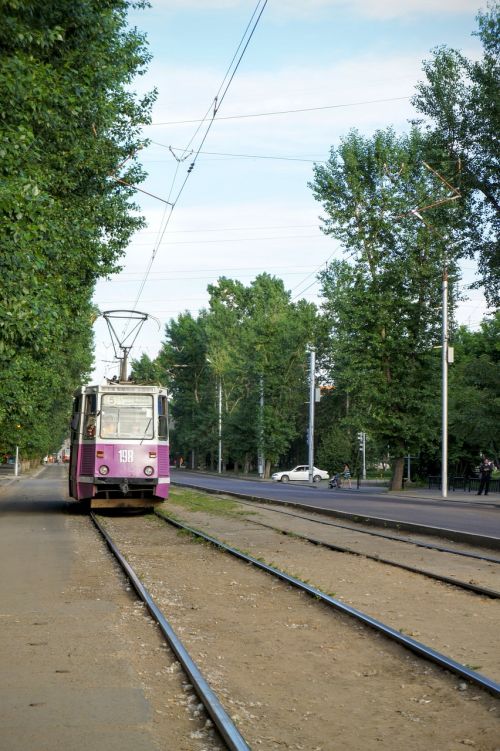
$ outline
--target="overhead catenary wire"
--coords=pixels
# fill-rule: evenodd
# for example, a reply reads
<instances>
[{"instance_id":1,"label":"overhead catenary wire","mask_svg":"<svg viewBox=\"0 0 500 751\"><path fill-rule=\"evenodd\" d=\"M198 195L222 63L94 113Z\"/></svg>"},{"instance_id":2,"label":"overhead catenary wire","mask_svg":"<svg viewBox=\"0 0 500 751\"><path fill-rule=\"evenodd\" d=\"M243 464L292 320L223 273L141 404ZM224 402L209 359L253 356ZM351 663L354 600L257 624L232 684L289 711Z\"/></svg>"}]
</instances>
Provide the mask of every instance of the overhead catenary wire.
<instances>
[{"instance_id":1,"label":"overhead catenary wire","mask_svg":"<svg viewBox=\"0 0 500 751\"><path fill-rule=\"evenodd\" d=\"M218 117L218 121L222 121L284 115L290 114L311 112L368 105L373 104L380 104L407 100L408 101L412 98L407 95L403 96L366 100L354 102L303 108L297 108L285 110L261 112L255 113L231 115ZM191 124L204 122L197 119L175 121L153 122L148 124L147 127L162 126L169 126Z\"/></svg>"},{"instance_id":2,"label":"overhead catenary wire","mask_svg":"<svg viewBox=\"0 0 500 751\"><path fill-rule=\"evenodd\" d=\"M252 230L253 231L282 229L315 228L319 227L316 222L312 224L295 224L275 225L251 226L247 225L232 227L204 227L196 229L170 230L172 235L180 234L197 233L222 232L231 232ZM139 235L156 234L157 230L154 231L142 230L137 233Z\"/></svg>"},{"instance_id":3,"label":"overhead catenary wire","mask_svg":"<svg viewBox=\"0 0 500 751\"><path fill-rule=\"evenodd\" d=\"M184 180L171 204L165 207L158 238L149 261L133 307L135 310L140 299L153 264L174 210L182 194L196 163L200 152L214 122L215 118L231 84L260 20L268 0L258 0L250 20L246 28L213 102L212 116L208 118L208 110L196 132L183 153L185 153L191 145L197 133L201 128L201 124L207 119L208 123L202 138L188 167ZM176 175L182 161L177 160ZM169 200L173 190L174 183L172 183Z\"/></svg>"},{"instance_id":4,"label":"overhead catenary wire","mask_svg":"<svg viewBox=\"0 0 500 751\"><path fill-rule=\"evenodd\" d=\"M239 154L219 152L199 151L199 154L204 155L218 156L238 158L251 159L273 160L288 161L311 163L323 163L327 160L319 159L314 159L298 157L267 155L243 154ZM151 140L151 144L169 149L171 151L183 151L180 148L164 144L157 141Z\"/></svg>"},{"instance_id":5,"label":"overhead catenary wire","mask_svg":"<svg viewBox=\"0 0 500 751\"><path fill-rule=\"evenodd\" d=\"M173 207L176 205L193 170L202 148L206 140L227 92L255 30L265 8L267 4L268 0L258 0L250 22L247 26L238 46L237 52L240 49L246 35L248 34L248 38L239 57L235 63L237 53L234 56L227 70L222 83L213 101L213 111L200 143L197 148L176 197L173 202ZM249 32L250 25L258 9L261 4L262 4L259 14L254 22L253 26ZM229 75L229 80L223 90L224 82Z\"/></svg>"}]
</instances>

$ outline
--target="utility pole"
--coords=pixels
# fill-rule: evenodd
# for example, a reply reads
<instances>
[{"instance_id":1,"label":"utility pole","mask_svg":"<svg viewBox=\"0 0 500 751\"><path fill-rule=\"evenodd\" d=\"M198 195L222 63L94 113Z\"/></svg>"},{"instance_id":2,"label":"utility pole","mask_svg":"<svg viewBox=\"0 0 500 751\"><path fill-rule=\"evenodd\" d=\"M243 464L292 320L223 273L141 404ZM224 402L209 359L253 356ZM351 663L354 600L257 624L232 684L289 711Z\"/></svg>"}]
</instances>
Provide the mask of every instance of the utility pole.
<instances>
[{"instance_id":1,"label":"utility pole","mask_svg":"<svg viewBox=\"0 0 500 751\"><path fill-rule=\"evenodd\" d=\"M448 483L448 274L446 265L443 272L442 295L442 497L447 499Z\"/></svg>"},{"instance_id":2,"label":"utility pole","mask_svg":"<svg viewBox=\"0 0 500 751\"><path fill-rule=\"evenodd\" d=\"M314 418L315 396L315 350L312 346L310 349L310 387L309 410L309 417L308 446L309 484L313 485L314 480L313 478L314 470Z\"/></svg>"},{"instance_id":3,"label":"utility pole","mask_svg":"<svg viewBox=\"0 0 500 751\"><path fill-rule=\"evenodd\" d=\"M260 389L259 412L259 435L258 458L258 473L261 480L264 476L265 472L264 443L264 389L263 374L260 377Z\"/></svg>"},{"instance_id":4,"label":"utility pole","mask_svg":"<svg viewBox=\"0 0 500 751\"><path fill-rule=\"evenodd\" d=\"M441 396L442 408L441 447L442 451L441 456L441 494L443 498L448 498L448 364L453 362L453 347L448 347L448 270L445 265L443 273L443 317L441 343L441 359L442 377Z\"/></svg>"},{"instance_id":5,"label":"utility pole","mask_svg":"<svg viewBox=\"0 0 500 751\"><path fill-rule=\"evenodd\" d=\"M364 431L362 434L362 479L366 481L366 434Z\"/></svg>"},{"instance_id":6,"label":"utility pole","mask_svg":"<svg viewBox=\"0 0 500 751\"><path fill-rule=\"evenodd\" d=\"M448 272L445 256L444 261L442 291L442 497L447 498L448 482L448 371L447 367L449 362L453 362L453 349L448 347ZM443 176L424 161L424 166L438 178L442 184L452 191L453 195L447 197L420 210L416 208L410 212L422 221L424 225L435 232L435 228L423 219L421 212L434 206L462 198L460 191L449 183Z\"/></svg>"},{"instance_id":7,"label":"utility pole","mask_svg":"<svg viewBox=\"0 0 500 751\"><path fill-rule=\"evenodd\" d=\"M359 449L362 455L362 479L366 481L366 432L358 432L357 436L359 444Z\"/></svg>"},{"instance_id":8,"label":"utility pole","mask_svg":"<svg viewBox=\"0 0 500 751\"><path fill-rule=\"evenodd\" d=\"M222 472L222 381L219 375L218 384L218 473L221 474Z\"/></svg>"}]
</instances>

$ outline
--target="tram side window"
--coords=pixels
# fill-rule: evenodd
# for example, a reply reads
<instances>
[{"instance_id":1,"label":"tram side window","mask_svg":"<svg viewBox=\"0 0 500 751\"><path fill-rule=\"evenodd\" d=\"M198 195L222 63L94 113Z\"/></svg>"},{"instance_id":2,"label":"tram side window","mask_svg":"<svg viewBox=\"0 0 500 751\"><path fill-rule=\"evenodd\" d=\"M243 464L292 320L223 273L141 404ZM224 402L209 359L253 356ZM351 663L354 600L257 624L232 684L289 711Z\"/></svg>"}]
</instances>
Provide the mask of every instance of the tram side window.
<instances>
[{"instance_id":1,"label":"tram side window","mask_svg":"<svg viewBox=\"0 0 500 751\"><path fill-rule=\"evenodd\" d=\"M81 407L81 397L76 397L73 402L73 408L71 424L71 429L74 434L78 429L79 422Z\"/></svg>"},{"instance_id":2,"label":"tram side window","mask_svg":"<svg viewBox=\"0 0 500 751\"><path fill-rule=\"evenodd\" d=\"M96 432L96 420L97 402L95 393L85 396L85 405L84 428L84 436L87 438L95 438Z\"/></svg>"},{"instance_id":3,"label":"tram side window","mask_svg":"<svg viewBox=\"0 0 500 751\"><path fill-rule=\"evenodd\" d=\"M166 396L158 396L158 435L160 440L168 440L168 404Z\"/></svg>"}]
</instances>

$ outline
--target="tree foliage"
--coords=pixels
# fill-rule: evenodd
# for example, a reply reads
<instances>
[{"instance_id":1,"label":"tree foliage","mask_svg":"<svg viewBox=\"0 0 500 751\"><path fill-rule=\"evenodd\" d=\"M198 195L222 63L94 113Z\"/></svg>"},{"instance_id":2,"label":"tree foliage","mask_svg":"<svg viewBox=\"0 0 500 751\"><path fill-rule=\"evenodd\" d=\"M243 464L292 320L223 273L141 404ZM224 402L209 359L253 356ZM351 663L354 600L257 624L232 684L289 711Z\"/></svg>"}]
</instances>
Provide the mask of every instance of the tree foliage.
<instances>
[{"instance_id":1,"label":"tree foliage","mask_svg":"<svg viewBox=\"0 0 500 751\"><path fill-rule=\"evenodd\" d=\"M195 455L197 463L215 466L218 448L219 388L221 395L222 438L224 461L248 469L255 465L259 445L267 459L266 472L287 450L291 442L303 429L303 414L308 391L306 347L312 340L316 315L315 307L302 301L293 303L281 280L262 273L248 288L238 281L222 278L209 287L210 299L209 308L196 319L185 313L167 325L167 338L157 361L172 384L174 428L174 452Z\"/></svg>"},{"instance_id":2,"label":"tree foliage","mask_svg":"<svg viewBox=\"0 0 500 751\"><path fill-rule=\"evenodd\" d=\"M500 315L498 311L492 318L484 320L479 331L471 332L464 327L459 328L454 338L455 354L455 363L450 369L449 431L450 439L450 460L455 463L455 471L459 474L467 474L478 465L482 454L493 457L498 466L500 462L500 397L498 387L498 379L500 367Z\"/></svg>"},{"instance_id":3,"label":"tree foliage","mask_svg":"<svg viewBox=\"0 0 500 751\"><path fill-rule=\"evenodd\" d=\"M172 396L171 417L173 422L170 442L172 454L190 458L191 463L195 468L200 462L204 463L206 455L213 449L213 432L215 423L216 387L207 362L207 348L206 317L204 312L195 318L189 313L182 313L176 320L172 319L166 326L166 338L156 362L162 374L162 381L170 390Z\"/></svg>"},{"instance_id":4,"label":"tree foliage","mask_svg":"<svg viewBox=\"0 0 500 751\"><path fill-rule=\"evenodd\" d=\"M477 33L483 45L483 57L478 60L469 60L459 51L443 47L436 49L432 59L424 62L425 81L419 84L413 102L418 111L430 119L429 132L454 165L453 182L459 186L463 196L470 196L471 204L468 231L471 253L477 252L482 281L487 299L491 305L498 305L500 298L500 251L499 242L500 220L499 144L500 118L500 3L495 0L484 13L478 15L479 29Z\"/></svg>"},{"instance_id":5,"label":"tree foliage","mask_svg":"<svg viewBox=\"0 0 500 751\"><path fill-rule=\"evenodd\" d=\"M326 211L322 229L342 243L349 260L335 261L320 275L325 301L323 309L329 323L331 339L327 360L332 366L332 378L338 389L349 396L350 408L347 422L353 430L364 430L389 447L394 458L393 490L401 486L404 455L410 450L432 445L436 438L439 397L439 359L433 348L439 344L441 324L440 318L441 282L445 263L452 279L455 267L453 252L460 253L464 207L445 201L448 190L424 165L429 156L427 139L415 128L409 135L397 137L391 129L377 132L372 138L364 138L354 131L345 138L338 149L332 149L327 165L315 167L314 194ZM437 203L428 222L421 221L411 210Z\"/></svg>"},{"instance_id":6,"label":"tree foliage","mask_svg":"<svg viewBox=\"0 0 500 751\"><path fill-rule=\"evenodd\" d=\"M130 201L133 189L115 181L116 174L132 185L144 178L135 156L141 145L138 128L148 120L152 95L137 101L128 88L134 75L142 72L148 59L142 35L126 28L127 1L121 0L64 2L60 0L2 0L0 87L0 126L2 136L0 150L0 249L2 264L0 315L0 426L5 443L16 441L24 452L47 452L62 435L66 407L57 407L58 424L54 431L54 403L68 405L70 392L87 375L91 365L91 329L94 313L91 301L95 281L113 270L132 233L143 224Z\"/></svg>"}]
</instances>

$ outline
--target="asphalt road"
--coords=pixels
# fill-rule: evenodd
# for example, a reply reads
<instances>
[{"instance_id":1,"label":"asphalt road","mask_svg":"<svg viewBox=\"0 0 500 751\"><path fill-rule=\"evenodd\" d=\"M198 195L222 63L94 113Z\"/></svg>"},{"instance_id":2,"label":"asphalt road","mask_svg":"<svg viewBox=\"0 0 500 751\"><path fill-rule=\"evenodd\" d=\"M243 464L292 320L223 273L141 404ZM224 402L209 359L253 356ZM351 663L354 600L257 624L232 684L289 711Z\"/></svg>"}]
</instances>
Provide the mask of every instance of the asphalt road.
<instances>
[{"instance_id":1,"label":"asphalt road","mask_svg":"<svg viewBox=\"0 0 500 751\"><path fill-rule=\"evenodd\" d=\"M380 519L417 524L497 538L500 542L500 498L491 496L478 498L474 495L461 493L450 493L448 499L435 498L424 490L418 495L388 493L384 488L371 488L356 490L354 481L352 489L329 490L326 481L315 487L293 483L285 484L256 480L239 479L228 476L219 476L181 470L172 471L172 482L181 485L191 485L203 488L247 495L252 497L304 505L324 510L345 512Z\"/></svg>"}]
</instances>

